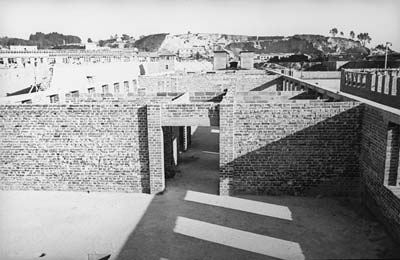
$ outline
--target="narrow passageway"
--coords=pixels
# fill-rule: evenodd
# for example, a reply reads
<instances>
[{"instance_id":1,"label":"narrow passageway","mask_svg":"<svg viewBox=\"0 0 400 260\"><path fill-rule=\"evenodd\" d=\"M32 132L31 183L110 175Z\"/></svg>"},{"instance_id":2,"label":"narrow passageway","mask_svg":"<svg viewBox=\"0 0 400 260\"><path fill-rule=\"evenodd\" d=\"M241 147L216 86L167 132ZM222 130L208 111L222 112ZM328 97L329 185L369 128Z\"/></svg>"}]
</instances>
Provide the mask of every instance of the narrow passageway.
<instances>
[{"instance_id":1,"label":"narrow passageway","mask_svg":"<svg viewBox=\"0 0 400 260\"><path fill-rule=\"evenodd\" d=\"M178 171L175 177L166 181L166 192L174 191L191 190L214 194L218 194L219 184L219 131L217 128L205 127L200 126L198 127L192 127L192 133L191 146L187 151L180 154L180 161L178 167Z\"/></svg>"}]
</instances>

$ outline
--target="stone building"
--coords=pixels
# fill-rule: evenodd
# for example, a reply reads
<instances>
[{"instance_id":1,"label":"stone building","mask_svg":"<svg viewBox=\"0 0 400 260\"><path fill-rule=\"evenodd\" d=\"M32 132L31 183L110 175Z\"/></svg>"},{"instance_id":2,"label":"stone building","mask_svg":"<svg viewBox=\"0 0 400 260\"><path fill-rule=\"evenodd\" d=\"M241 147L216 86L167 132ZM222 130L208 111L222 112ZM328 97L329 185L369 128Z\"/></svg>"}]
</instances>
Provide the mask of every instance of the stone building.
<instances>
[{"instance_id":1,"label":"stone building","mask_svg":"<svg viewBox=\"0 0 400 260\"><path fill-rule=\"evenodd\" d=\"M252 51L241 51L240 54L240 68L243 69L249 69L249 70L254 68L254 52Z\"/></svg>"},{"instance_id":2,"label":"stone building","mask_svg":"<svg viewBox=\"0 0 400 260\"><path fill-rule=\"evenodd\" d=\"M221 50L223 51L214 51L213 68L215 70L222 70L227 68L228 66L229 58L229 54L225 51Z\"/></svg>"},{"instance_id":3,"label":"stone building","mask_svg":"<svg viewBox=\"0 0 400 260\"><path fill-rule=\"evenodd\" d=\"M29 51L37 51L37 46L20 45L11 45L10 47L10 51L24 51L22 52Z\"/></svg>"},{"instance_id":4,"label":"stone building","mask_svg":"<svg viewBox=\"0 0 400 260\"><path fill-rule=\"evenodd\" d=\"M161 50L158 54L159 58L160 72L165 72L174 71L175 69L175 65L176 55L166 50Z\"/></svg>"}]
</instances>

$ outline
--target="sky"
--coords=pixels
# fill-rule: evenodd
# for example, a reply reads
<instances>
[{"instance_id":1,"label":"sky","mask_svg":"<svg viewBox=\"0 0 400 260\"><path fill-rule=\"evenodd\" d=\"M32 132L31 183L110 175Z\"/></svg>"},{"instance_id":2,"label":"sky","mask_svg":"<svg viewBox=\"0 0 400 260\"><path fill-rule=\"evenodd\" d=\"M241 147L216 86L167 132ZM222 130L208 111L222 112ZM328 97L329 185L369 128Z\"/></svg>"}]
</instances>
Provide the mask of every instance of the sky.
<instances>
[{"instance_id":1,"label":"sky","mask_svg":"<svg viewBox=\"0 0 400 260\"><path fill-rule=\"evenodd\" d=\"M254 35L278 35L289 36L295 34L314 34L329 35L329 30L335 27L347 37L352 29L356 34L367 31L372 39L369 48L381 43L391 42L395 50L400 51L400 0L0 0L0 36L16 37L26 39L33 33L40 31L45 33L54 32L79 36L85 42L89 37L95 40L106 39L115 34L122 35L123 33L134 36L162 33L180 34L189 32L196 33L216 33Z\"/></svg>"}]
</instances>

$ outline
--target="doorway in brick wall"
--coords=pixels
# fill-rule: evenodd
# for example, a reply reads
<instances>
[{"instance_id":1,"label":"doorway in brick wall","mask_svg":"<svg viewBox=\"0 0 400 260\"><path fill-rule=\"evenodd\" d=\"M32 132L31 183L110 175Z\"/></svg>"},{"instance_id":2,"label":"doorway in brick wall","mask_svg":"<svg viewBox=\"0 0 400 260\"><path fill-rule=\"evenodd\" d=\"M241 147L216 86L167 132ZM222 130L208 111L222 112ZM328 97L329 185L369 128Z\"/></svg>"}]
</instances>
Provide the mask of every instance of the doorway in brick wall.
<instances>
[{"instance_id":1,"label":"doorway in brick wall","mask_svg":"<svg viewBox=\"0 0 400 260\"><path fill-rule=\"evenodd\" d=\"M214 194L218 194L219 182L219 128L206 126L163 126L164 148L164 161L166 184L166 190L192 190Z\"/></svg>"}]
</instances>

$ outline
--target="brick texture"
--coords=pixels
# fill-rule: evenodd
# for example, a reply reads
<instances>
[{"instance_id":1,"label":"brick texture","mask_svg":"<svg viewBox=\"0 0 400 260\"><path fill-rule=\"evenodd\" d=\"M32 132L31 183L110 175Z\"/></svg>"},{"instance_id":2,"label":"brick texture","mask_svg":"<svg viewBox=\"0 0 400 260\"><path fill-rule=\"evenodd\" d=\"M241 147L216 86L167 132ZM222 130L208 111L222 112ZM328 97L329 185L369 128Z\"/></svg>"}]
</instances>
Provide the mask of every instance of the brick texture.
<instances>
[{"instance_id":1,"label":"brick texture","mask_svg":"<svg viewBox=\"0 0 400 260\"><path fill-rule=\"evenodd\" d=\"M151 194L161 192L165 189L164 166L164 147L163 134L161 124L161 110L160 105L147 105L147 117L148 139L149 166L150 184L150 190Z\"/></svg>"},{"instance_id":2,"label":"brick texture","mask_svg":"<svg viewBox=\"0 0 400 260\"><path fill-rule=\"evenodd\" d=\"M267 103L241 104L234 104L233 116L223 113L225 107L221 104L221 178L228 179L233 190L225 193L240 192L277 194L281 193L294 195L319 193L337 195L346 195L357 193L359 185L358 151L359 147L360 121L362 108L358 102L337 102L333 103L314 101L301 101L303 102L272 104Z\"/></svg>"},{"instance_id":3,"label":"brick texture","mask_svg":"<svg viewBox=\"0 0 400 260\"><path fill-rule=\"evenodd\" d=\"M24 105L0 106L0 165L0 189L7 190L58 190L148 192L149 188L148 173L147 136L146 129L140 129L146 119L139 106L128 103L98 103L96 104L64 105Z\"/></svg>"},{"instance_id":4,"label":"brick texture","mask_svg":"<svg viewBox=\"0 0 400 260\"><path fill-rule=\"evenodd\" d=\"M233 195L234 188L233 183L234 166L232 163L234 160L234 146L233 148L234 140L234 104L231 103L227 104L221 104L220 107L220 158L219 162L220 172L220 176L219 195Z\"/></svg>"},{"instance_id":5,"label":"brick texture","mask_svg":"<svg viewBox=\"0 0 400 260\"><path fill-rule=\"evenodd\" d=\"M201 102L199 103L173 104L162 104L161 107L162 111L161 122L163 126L181 126L190 125L213 126L219 126L219 104L208 102Z\"/></svg>"},{"instance_id":6,"label":"brick texture","mask_svg":"<svg viewBox=\"0 0 400 260\"><path fill-rule=\"evenodd\" d=\"M371 210L375 214L385 223L389 232L400 241L400 187L396 186L388 186L389 177L389 173L387 161L387 152L390 144L387 137L390 130L390 124L394 124L400 125L400 116L389 112L366 105L364 110L362 131L360 165L362 180L362 197L363 201Z\"/></svg>"},{"instance_id":7,"label":"brick texture","mask_svg":"<svg viewBox=\"0 0 400 260\"><path fill-rule=\"evenodd\" d=\"M145 76L139 77L138 83L140 88L144 88L147 94L159 92L167 92L165 91L174 92L223 92L225 89L243 91L248 91L254 88L256 88L273 79L278 77L259 73L254 74L250 72L248 73L222 74L223 73L207 74L202 74L198 73L192 74L181 74L153 76Z\"/></svg>"}]
</instances>

